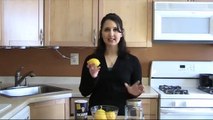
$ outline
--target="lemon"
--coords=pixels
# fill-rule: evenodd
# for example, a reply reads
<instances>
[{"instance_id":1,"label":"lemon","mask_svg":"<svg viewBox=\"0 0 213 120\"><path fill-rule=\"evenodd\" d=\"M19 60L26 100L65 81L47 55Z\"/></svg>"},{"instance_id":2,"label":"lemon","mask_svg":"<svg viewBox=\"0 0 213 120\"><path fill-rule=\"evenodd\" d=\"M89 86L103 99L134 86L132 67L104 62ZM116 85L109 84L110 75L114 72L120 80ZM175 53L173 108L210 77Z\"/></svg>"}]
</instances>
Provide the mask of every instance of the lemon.
<instances>
[{"instance_id":1,"label":"lemon","mask_svg":"<svg viewBox=\"0 0 213 120\"><path fill-rule=\"evenodd\" d=\"M104 119L106 120L107 119L106 114L106 112L101 108L99 109L95 112L94 118L95 120Z\"/></svg>"},{"instance_id":2,"label":"lemon","mask_svg":"<svg viewBox=\"0 0 213 120\"><path fill-rule=\"evenodd\" d=\"M116 113L112 111L108 111L110 112L106 112L106 115L107 119L112 120L116 119Z\"/></svg>"},{"instance_id":3,"label":"lemon","mask_svg":"<svg viewBox=\"0 0 213 120\"><path fill-rule=\"evenodd\" d=\"M92 58L86 62L88 63L86 64L93 64L98 67L100 65L100 61L96 58Z\"/></svg>"}]
</instances>

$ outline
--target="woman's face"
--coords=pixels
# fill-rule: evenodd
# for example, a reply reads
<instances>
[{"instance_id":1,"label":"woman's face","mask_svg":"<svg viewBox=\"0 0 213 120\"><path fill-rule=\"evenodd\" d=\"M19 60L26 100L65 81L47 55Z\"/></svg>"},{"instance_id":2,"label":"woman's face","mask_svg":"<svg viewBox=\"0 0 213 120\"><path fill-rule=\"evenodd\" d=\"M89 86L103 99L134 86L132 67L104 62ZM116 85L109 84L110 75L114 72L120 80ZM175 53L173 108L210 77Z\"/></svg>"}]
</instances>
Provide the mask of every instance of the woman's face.
<instances>
[{"instance_id":1,"label":"woman's face","mask_svg":"<svg viewBox=\"0 0 213 120\"><path fill-rule=\"evenodd\" d=\"M115 22L111 20L106 20L104 24L103 25L102 31L101 31L103 39L107 47L108 46L113 46L118 45L119 41L120 43L120 38L122 37L122 33L118 32L120 31Z\"/></svg>"}]
</instances>

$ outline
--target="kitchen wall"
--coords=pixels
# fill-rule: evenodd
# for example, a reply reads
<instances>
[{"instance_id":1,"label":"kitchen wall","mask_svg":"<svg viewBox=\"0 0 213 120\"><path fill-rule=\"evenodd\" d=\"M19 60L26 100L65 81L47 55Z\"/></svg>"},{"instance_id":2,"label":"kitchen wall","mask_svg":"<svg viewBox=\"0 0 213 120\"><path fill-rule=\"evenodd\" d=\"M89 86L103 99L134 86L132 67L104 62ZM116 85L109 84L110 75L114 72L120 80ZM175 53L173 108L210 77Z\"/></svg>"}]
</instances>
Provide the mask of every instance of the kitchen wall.
<instances>
[{"instance_id":1,"label":"kitchen wall","mask_svg":"<svg viewBox=\"0 0 213 120\"><path fill-rule=\"evenodd\" d=\"M15 72L19 66L24 66L23 72L26 72L30 70L33 70L37 76L81 76L81 70L83 62L86 56L93 52L94 48L74 47L64 47L59 49L60 52L69 57L71 52L76 53L76 52L80 54L80 65L70 65L70 61L61 57L54 49L48 48L28 48L24 50L20 49L0 49L0 76L14 76ZM213 45L197 44L154 44L153 42L153 46L149 48L129 48L132 54L136 55L139 59L142 65L143 77L149 77L150 66L152 60L213 60Z\"/></svg>"}]
</instances>

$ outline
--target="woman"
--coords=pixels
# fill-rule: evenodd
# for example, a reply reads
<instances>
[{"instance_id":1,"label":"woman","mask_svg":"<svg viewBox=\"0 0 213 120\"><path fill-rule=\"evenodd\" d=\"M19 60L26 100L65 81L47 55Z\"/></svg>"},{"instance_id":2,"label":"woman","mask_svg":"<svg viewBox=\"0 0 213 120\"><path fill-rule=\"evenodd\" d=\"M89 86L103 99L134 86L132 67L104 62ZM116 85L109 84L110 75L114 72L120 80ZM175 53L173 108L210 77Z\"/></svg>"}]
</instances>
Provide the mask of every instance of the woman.
<instances>
[{"instance_id":1,"label":"woman","mask_svg":"<svg viewBox=\"0 0 213 120\"><path fill-rule=\"evenodd\" d=\"M80 84L79 89L82 95L85 96L91 95L89 101L89 106L100 105L113 105L119 107L118 115L124 115L124 108L127 99L135 98L139 96L143 91L143 85L141 84L142 74L141 66L138 59L127 51L126 44L124 37L124 33L123 24L121 18L117 15L113 13L109 13L102 19L101 24L100 36L97 48L94 53L88 56L85 60L82 71L81 80ZM87 61L92 58L96 58L102 63L98 67L93 64L87 64Z\"/></svg>"}]
</instances>

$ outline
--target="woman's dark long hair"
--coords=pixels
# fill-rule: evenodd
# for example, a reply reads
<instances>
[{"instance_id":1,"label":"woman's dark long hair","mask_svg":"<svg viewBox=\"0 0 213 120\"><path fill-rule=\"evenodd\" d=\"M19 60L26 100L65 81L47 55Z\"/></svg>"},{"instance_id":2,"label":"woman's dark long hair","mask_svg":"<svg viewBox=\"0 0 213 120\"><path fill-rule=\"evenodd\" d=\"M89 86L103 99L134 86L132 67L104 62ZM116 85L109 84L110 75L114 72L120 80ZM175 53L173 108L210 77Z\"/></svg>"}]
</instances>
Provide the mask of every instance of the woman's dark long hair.
<instances>
[{"instance_id":1,"label":"woman's dark long hair","mask_svg":"<svg viewBox=\"0 0 213 120\"><path fill-rule=\"evenodd\" d=\"M119 32L122 33L122 37L121 37L119 42L118 45L118 55L122 57L126 57L129 52L127 49L126 44L126 42L124 36L124 32L123 23L121 19L117 14L113 13L110 13L108 14L104 17L103 18L101 22L101 27L99 28L101 28L99 32L99 36L100 34L98 41L98 45L95 51L95 54L103 55L105 53L106 47L106 46L102 37L102 32L101 32L103 28L103 24L104 24L106 20L111 20L115 22L117 26Z\"/></svg>"}]
</instances>

